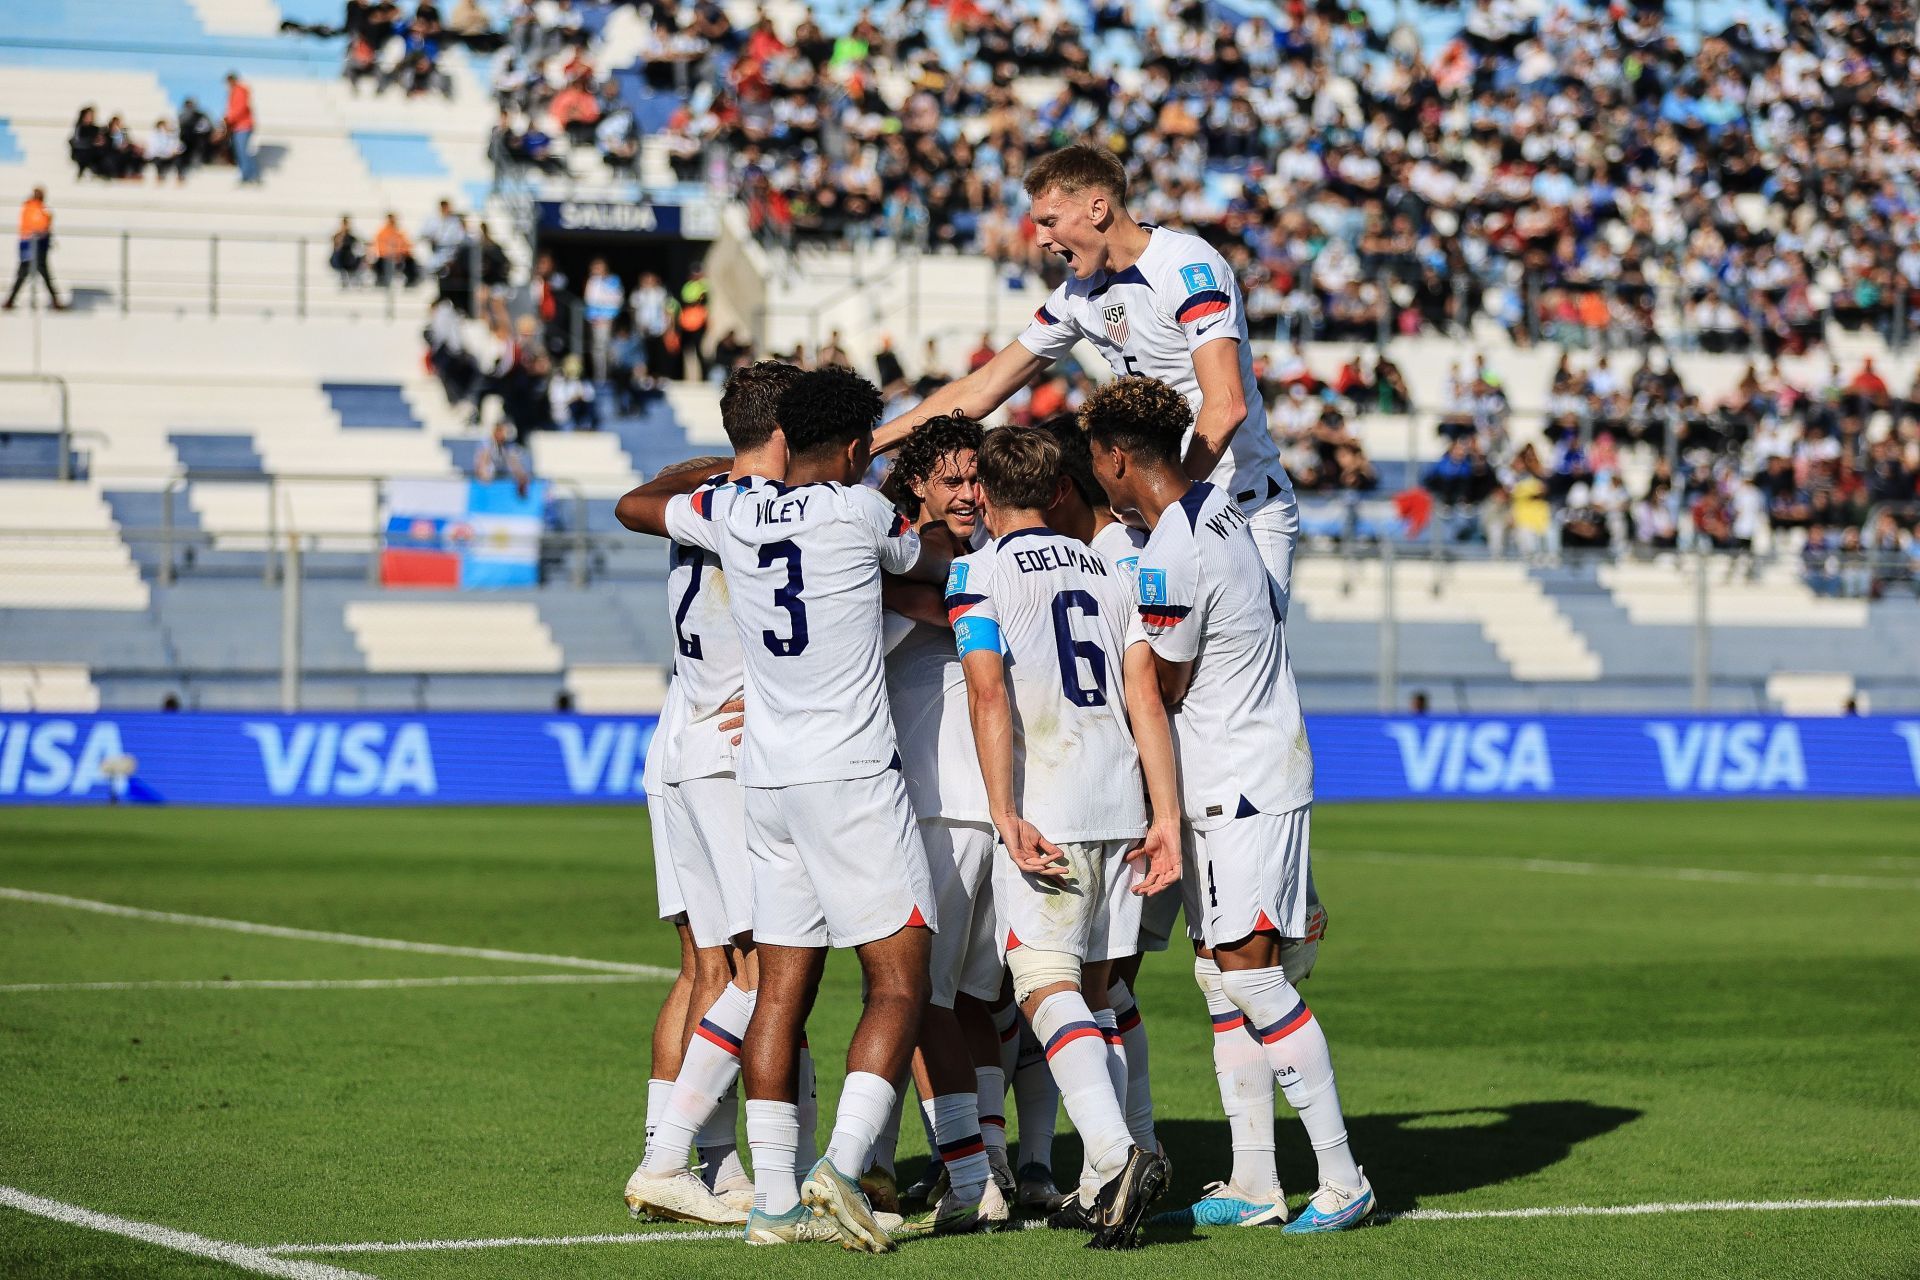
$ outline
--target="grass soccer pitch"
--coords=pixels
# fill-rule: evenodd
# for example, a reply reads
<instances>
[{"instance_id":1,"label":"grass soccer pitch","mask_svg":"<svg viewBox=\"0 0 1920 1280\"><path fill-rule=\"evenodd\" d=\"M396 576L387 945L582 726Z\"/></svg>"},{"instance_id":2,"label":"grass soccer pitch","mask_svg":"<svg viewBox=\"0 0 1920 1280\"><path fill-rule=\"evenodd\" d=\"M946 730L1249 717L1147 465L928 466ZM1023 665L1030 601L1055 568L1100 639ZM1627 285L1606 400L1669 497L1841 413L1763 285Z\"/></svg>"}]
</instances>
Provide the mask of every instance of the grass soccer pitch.
<instances>
[{"instance_id":1,"label":"grass soccer pitch","mask_svg":"<svg viewBox=\"0 0 1920 1280\"><path fill-rule=\"evenodd\" d=\"M1184 1277L1700 1276L1916 1277L1920 1258L1920 803L1731 803L1336 805L1315 814L1316 875L1332 924L1306 995L1329 1034L1356 1151L1379 1192L1383 1224L1337 1237L1284 1237L1270 1228L1150 1233L1143 1251L1099 1256L1044 1230L912 1243L881 1259L819 1245L753 1250L713 1232L629 1223L619 1193L640 1152L649 1029L677 948L654 906L645 817L638 809L337 811L0 810L0 1277L530 1277L931 1275ZM1174 1205L1229 1168L1203 1009L1184 954L1150 958L1140 985L1163 1139L1174 1161ZM811 1027L826 1129L859 993L850 957L835 957ZM1284 1106L1278 1124L1281 1173L1296 1209L1313 1184L1306 1137ZM925 1158L917 1124L903 1133L903 1175ZM1077 1169L1078 1144L1063 1131L1054 1167Z\"/></svg>"}]
</instances>

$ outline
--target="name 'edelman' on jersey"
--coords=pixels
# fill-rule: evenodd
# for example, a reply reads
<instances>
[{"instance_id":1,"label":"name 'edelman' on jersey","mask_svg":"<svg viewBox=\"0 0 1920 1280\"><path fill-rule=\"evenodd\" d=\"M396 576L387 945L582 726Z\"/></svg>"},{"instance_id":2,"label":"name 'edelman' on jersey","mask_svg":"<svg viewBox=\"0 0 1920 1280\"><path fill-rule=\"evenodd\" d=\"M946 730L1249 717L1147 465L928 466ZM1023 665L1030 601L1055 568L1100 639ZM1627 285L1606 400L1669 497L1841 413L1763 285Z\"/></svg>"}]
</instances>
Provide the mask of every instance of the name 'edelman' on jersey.
<instances>
[{"instance_id":1,"label":"name 'edelman' on jersey","mask_svg":"<svg viewBox=\"0 0 1920 1280\"><path fill-rule=\"evenodd\" d=\"M1109 559L1082 542L1038 526L1013 531L980 551L955 561L948 576L947 603L958 653L997 652L1004 656L1014 723L1014 783L1021 815L1055 843L1135 838L1146 830L1142 773L1126 714L1122 660L1132 613L1127 583Z\"/></svg>"},{"instance_id":2,"label":"name 'edelman' on jersey","mask_svg":"<svg viewBox=\"0 0 1920 1280\"><path fill-rule=\"evenodd\" d=\"M875 490L830 483L787 486L770 481L756 489L728 487L676 498L667 507L669 536L717 554L726 576L733 620L742 653L747 714L736 777L744 786L771 787L872 776L896 764L897 752L884 681L880 574L905 572L919 559L919 536Z\"/></svg>"},{"instance_id":3,"label":"name 'edelman' on jersey","mask_svg":"<svg viewBox=\"0 0 1920 1280\"><path fill-rule=\"evenodd\" d=\"M1038 357L1058 361L1082 338L1092 342L1118 376L1142 375L1162 380L1182 393L1197 416L1203 401L1192 355L1207 343L1222 338L1237 338L1245 417L1208 478L1250 513L1293 489L1268 430L1264 400L1256 381L1242 296L1230 266L1205 240L1189 234L1149 225L1150 241L1138 262L1120 271L1104 271L1085 280L1070 277L1048 297L1018 341ZM1191 426L1182 442L1183 453L1192 440Z\"/></svg>"},{"instance_id":4,"label":"name 'edelman' on jersey","mask_svg":"<svg viewBox=\"0 0 1920 1280\"><path fill-rule=\"evenodd\" d=\"M1137 588L1140 624L1155 652L1170 662L1195 662L1188 692L1170 717L1182 780L1184 816L1196 829L1207 830L1230 821L1246 808L1280 815L1312 802L1313 764L1286 645L1284 626L1275 590L1242 512L1213 485L1200 482L1163 512L1139 555Z\"/></svg>"},{"instance_id":5,"label":"name 'edelman' on jersey","mask_svg":"<svg viewBox=\"0 0 1920 1280\"><path fill-rule=\"evenodd\" d=\"M717 555L695 543L670 542L671 565L667 593L675 634L672 692L684 700L686 731L672 734L658 757L663 782L674 783L731 772L736 768L738 752L729 733L721 733L716 726L725 716L719 708L744 693L744 673L739 638L732 620L726 580ZM709 478L688 500L697 505L701 495L724 489L752 490L768 483L756 476L734 481L724 474Z\"/></svg>"}]
</instances>

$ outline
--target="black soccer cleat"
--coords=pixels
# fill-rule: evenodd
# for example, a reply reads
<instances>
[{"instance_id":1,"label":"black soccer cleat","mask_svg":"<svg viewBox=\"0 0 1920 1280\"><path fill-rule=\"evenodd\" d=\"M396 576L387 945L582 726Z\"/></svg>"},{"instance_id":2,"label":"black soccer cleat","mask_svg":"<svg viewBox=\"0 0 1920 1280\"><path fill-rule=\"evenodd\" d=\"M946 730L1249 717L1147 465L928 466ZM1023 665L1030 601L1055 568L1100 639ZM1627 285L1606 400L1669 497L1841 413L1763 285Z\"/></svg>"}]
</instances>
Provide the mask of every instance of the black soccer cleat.
<instances>
[{"instance_id":1,"label":"black soccer cleat","mask_svg":"<svg viewBox=\"0 0 1920 1280\"><path fill-rule=\"evenodd\" d=\"M1077 1193L1069 1193L1045 1220L1048 1229L1073 1231L1092 1232L1098 1230L1099 1224L1096 1218L1096 1209L1085 1206Z\"/></svg>"},{"instance_id":2,"label":"black soccer cleat","mask_svg":"<svg viewBox=\"0 0 1920 1280\"><path fill-rule=\"evenodd\" d=\"M1087 1248L1120 1250L1139 1246L1138 1232L1152 1205L1164 1195L1170 1183L1170 1165L1164 1156L1133 1147L1121 1172L1103 1186L1093 1208L1093 1233Z\"/></svg>"}]
</instances>

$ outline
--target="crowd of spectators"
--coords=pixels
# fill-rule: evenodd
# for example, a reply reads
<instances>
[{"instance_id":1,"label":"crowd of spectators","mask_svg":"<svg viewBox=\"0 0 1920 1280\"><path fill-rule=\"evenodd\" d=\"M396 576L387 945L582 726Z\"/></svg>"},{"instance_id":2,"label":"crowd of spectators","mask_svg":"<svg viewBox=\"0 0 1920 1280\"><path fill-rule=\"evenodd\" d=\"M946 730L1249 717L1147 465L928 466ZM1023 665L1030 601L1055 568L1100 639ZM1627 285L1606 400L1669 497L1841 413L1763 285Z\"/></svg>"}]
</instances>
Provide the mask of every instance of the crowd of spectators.
<instances>
[{"instance_id":1,"label":"crowd of spectators","mask_svg":"<svg viewBox=\"0 0 1920 1280\"><path fill-rule=\"evenodd\" d=\"M178 183L184 183L189 170L219 164L234 164L243 183L258 181L258 166L251 142L255 125L251 91L235 72L227 74L228 98L221 118L215 122L192 97L186 97L174 117L159 117L144 131L130 125L121 114L112 114L102 123L95 105L80 107L68 138L68 151L77 179L90 176L109 181L140 181L150 167L157 182L171 174Z\"/></svg>"}]
</instances>

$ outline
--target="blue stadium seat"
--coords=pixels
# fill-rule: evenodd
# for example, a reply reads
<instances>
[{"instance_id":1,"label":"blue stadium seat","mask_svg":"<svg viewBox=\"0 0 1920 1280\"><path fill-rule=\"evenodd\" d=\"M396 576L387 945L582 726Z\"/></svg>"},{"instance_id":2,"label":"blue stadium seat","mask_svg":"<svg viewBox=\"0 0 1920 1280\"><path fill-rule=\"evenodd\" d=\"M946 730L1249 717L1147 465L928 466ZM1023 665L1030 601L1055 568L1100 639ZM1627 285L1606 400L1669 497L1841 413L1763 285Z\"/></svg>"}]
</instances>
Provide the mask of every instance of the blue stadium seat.
<instances>
[{"instance_id":1,"label":"blue stadium seat","mask_svg":"<svg viewBox=\"0 0 1920 1280\"><path fill-rule=\"evenodd\" d=\"M421 429L420 424L397 384L325 382L322 386L344 428Z\"/></svg>"},{"instance_id":2,"label":"blue stadium seat","mask_svg":"<svg viewBox=\"0 0 1920 1280\"><path fill-rule=\"evenodd\" d=\"M205 471L244 474L264 474L265 467L251 436L239 434L174 432L168 436L188 474Z\"/></svg>"},{"instance_id":3,"label":"blue stadium seat","mask_svg":"<svg viewBox=\"0 0 1920 1280\"><path fill-rule=\"evenodd\" d=\"M0 430L0 479L58 479L60 470L60 438L58 432L40 431ZM74 474L80 474L77 466Z\"/></svg>"}]
</instances>

